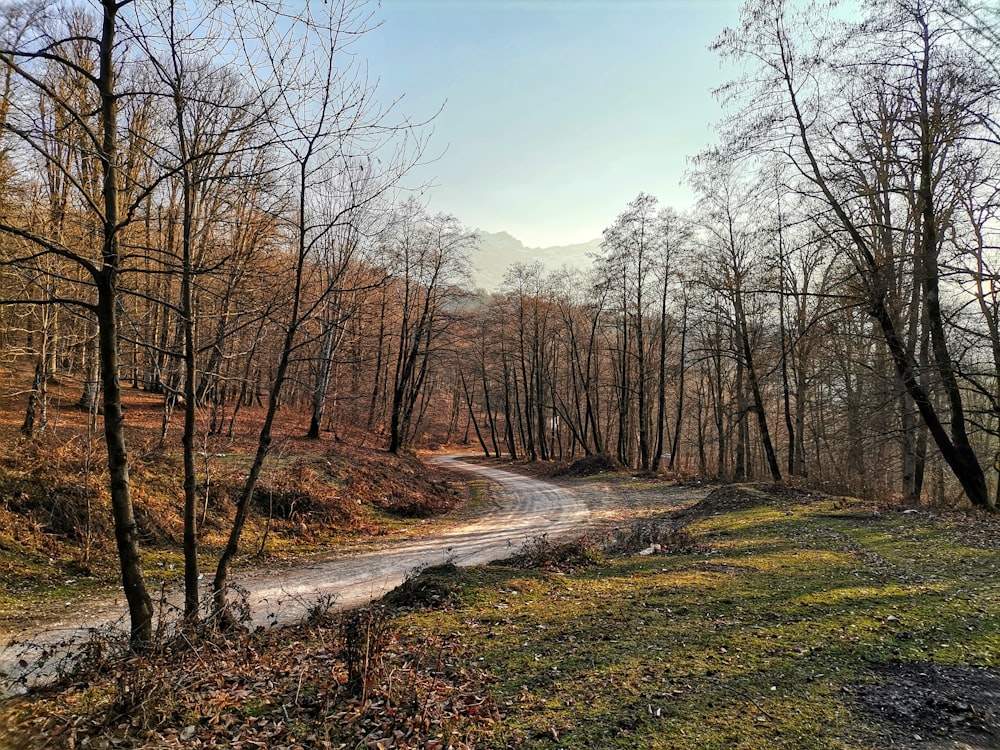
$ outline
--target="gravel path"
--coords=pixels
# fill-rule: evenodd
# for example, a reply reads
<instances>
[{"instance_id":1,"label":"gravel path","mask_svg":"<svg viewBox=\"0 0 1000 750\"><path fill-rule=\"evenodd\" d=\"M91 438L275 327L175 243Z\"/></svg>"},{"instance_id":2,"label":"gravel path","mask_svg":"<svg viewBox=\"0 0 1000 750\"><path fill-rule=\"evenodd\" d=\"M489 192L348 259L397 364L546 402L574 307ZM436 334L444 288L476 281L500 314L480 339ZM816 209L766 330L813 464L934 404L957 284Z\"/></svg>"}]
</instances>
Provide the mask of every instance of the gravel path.
<instances>
[{"instance_id":1,"label":"gravel path","mask_svg":"<svg viewBox=\"0 0 1000 750\"><path fill-rule=\"evenodd\" d=\"M487 505L479 516L443 532L375 551L325 559L279 570L253 570L232 575L232 582L245 590L254 625L280 624L300 620L321 597L335 597L336 606L345 608L365 604L397 586L415 568L451 561L461 565L474 565L505 557L517 551L525 541L545 533L553 537L585 526L600 509L610 506L608 495L595 486L581 492L527 476L463 461L456 456L442 456L431 460L449 468L476 474L503 488L494 503ZM83 609L68 605L63 618L42 629L13 632L0 629L0 673L10 681L22 675L46 676L58 659L51 659L47 667L39 670L37 662L45 650L65 649L67 642L86 638L94 628L118 627L124 630L124 603L121 595L113 599L95 602ZM178 591L167 599L181 601Z\"/></svg>"}]
</instances>

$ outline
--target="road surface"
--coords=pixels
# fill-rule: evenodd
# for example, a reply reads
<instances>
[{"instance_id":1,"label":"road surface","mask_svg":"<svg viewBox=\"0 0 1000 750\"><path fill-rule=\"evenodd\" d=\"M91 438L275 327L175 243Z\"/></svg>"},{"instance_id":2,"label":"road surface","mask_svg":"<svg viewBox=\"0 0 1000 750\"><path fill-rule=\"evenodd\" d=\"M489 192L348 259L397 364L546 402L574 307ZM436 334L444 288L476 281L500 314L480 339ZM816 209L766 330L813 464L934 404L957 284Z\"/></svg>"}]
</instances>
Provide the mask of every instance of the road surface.
<instances>
[{"instance_id":1,"label":"road surface","mask_svg":"<svg viewBox=\"0 0 1000 750\"><path fill-rule=\"evenodd\" d=\"M335 594L338 606L347 607L362 605L380 597L398 585L416 568L451 561L458 565L474 565L505 557L517 552L525 541L546 533L552 536L565 533L587 521L590 510L573 491L536 479L493 468L467 463L454 456L436 457L435 462L452 469L475 473L501 486L503 491L500 501L478 519L445 532L373 552L296 567L275 576L252 577L233 581L248 590L255 625L299 620L319 596Z\"/></svg>"},{"instance_id":2,"label":"road surface","mask_svg":"<svg viewBox=\"0 0 1000 750\"><path fill-rule=\"evenodd\" d=\"M366 604L398 586L414 569L450 561L460 565L474 565L509 556L520 549L524 542L544 534L558 536L581 526L589 519L592 510L580 496L570 490L544 481L490 467L469 463L453 456L441 456L431 460L449 468L474 473L502 487L496 502L476 519L445 532L371 552L330 559L275 571L254 570L231 575L231 581L246 591L253 625L272 625L298 621L323 597L335 596L335 606L345 608ZM54 660L39 670L37 662L43 651L68 642L84 640L93 629L117 625L124 630L124 605L109 602L85 612L67 608L65 620L40 631L15 633L0 631L0 672L7 677L0 681L0 695L5 684L15 683L22 674L34 680L51 673ZM7 646L12 637L18 642Z\"/></svg>"}]
</instances>

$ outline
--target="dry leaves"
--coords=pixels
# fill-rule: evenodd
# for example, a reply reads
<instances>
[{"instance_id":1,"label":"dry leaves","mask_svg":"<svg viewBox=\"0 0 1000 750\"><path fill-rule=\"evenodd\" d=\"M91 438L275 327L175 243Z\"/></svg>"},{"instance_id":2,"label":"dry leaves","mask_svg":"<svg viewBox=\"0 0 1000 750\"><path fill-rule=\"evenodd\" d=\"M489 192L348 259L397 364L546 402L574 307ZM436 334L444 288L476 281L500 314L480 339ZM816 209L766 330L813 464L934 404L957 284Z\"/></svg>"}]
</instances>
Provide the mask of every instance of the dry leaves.
<instances>
[{"instance_id":1,"label":"dry leaves","mask_svg":"<svg viewBox=\"0 0 1000 750\"><path fill-rule=\"evenodd\" d=\"M402 642L395 637L371 669L378 679L368 683L363 698L349 683L338 627L307 625L200 642L192 648L167 650L155 655L130 658L75 683L7 707L14 734L32 747L89 748L270 748L422 748L426 750L470 748L475 735L488 730L499 716L491 699L484 692L485 676L454 642Z\"/></svg>"}]
</instances>

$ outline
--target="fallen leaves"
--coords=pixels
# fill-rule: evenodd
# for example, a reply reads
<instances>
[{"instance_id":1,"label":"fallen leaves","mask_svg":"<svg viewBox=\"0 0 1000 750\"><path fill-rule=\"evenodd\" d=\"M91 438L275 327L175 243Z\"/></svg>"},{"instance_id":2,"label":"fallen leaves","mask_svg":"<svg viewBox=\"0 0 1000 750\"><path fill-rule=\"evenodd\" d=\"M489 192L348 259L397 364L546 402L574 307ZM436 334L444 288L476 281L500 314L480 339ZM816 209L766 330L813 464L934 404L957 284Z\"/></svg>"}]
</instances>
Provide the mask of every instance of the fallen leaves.
<instances>
[{"instance_id":1,"label":"fallen leaves","mask_svg":"<svg viewBox=\"0 0 1000 750\"><path fill-rule=\"evenodd\" d=\"M369 685L363 698L351 689L338 628L332 623L327 626L307 625L220 638L211 643L212 660L201 659L196 649L168 649L154 655L130 657L73 685L53 688L19 704L10 713L15 732L27 738L45 739L46 747L232 748L236 750L361 747L375 750L469 748L472 737L488 729L500 717L492 700L483 692L484 675L456 644L440 639L393 639L390 650L382 654L376 671L380 682Z\"/></svg>"}]
</instances>

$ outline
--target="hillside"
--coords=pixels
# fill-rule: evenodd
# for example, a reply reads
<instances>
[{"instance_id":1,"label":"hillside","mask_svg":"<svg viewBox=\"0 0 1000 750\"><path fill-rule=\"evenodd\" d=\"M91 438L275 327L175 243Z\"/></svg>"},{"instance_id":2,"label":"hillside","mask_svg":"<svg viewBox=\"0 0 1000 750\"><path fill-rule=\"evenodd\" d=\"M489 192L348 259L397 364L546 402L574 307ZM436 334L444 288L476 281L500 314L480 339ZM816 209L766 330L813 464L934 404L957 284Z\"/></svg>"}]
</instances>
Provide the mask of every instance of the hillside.
<instances>
[{"instance_id":1,"label":"hillside","mask_svg":"<svg viewBox=\"0 0 1000 750\"><path fill-rule=\"evenodd\" d=\"M541 248L527 247L520 240L505 232L492 233L478 230L479 241L477 250L473 255L474 274L473 272L474 285L487 291L495 291L501 286L505 274L510 266L516 263L526 263L541 262L547 271L557 270L564 266L579 268L587 268L591 263L590 255L599 251L601 240L597 239L582 243Z\"/></svg>"},{"instance_id":2,"label":"hillside","mask_svg":"<svg viewBox=\"0 0 1000 750\"><path fill-rule=\"evenodd\" d=\"M66 377L50 386L49 425L33 440L24 439L19 431L25 401L16 390L0 403L0 486L0 619L2 632L60 614L67 601L77 603L121 589L107 490L106 457L98 428L87 430L87 415L74 406L80 383ZM237 566L257 566L409 535L415 518L428 519L459 506L466 501L468 478L425 464L409 453L388 454L380 437L349 428L319 440L306 440L302 414L291 410L281 412L275 445L266 463L237 559ZM130 388L124 391L132 489L142 540L143 566L153 592L163 583L178 583L182 569L182 466L179 425L173 423L162 440L163 397ZM200 435L197 462L198 480L200 569L210 576L228 535L238 494L254 451L259 418L256 408L247 408L233 435ZM14 384L23 379L23 372L6 372L5 379Z\"/></svg>"}]
</instances>

